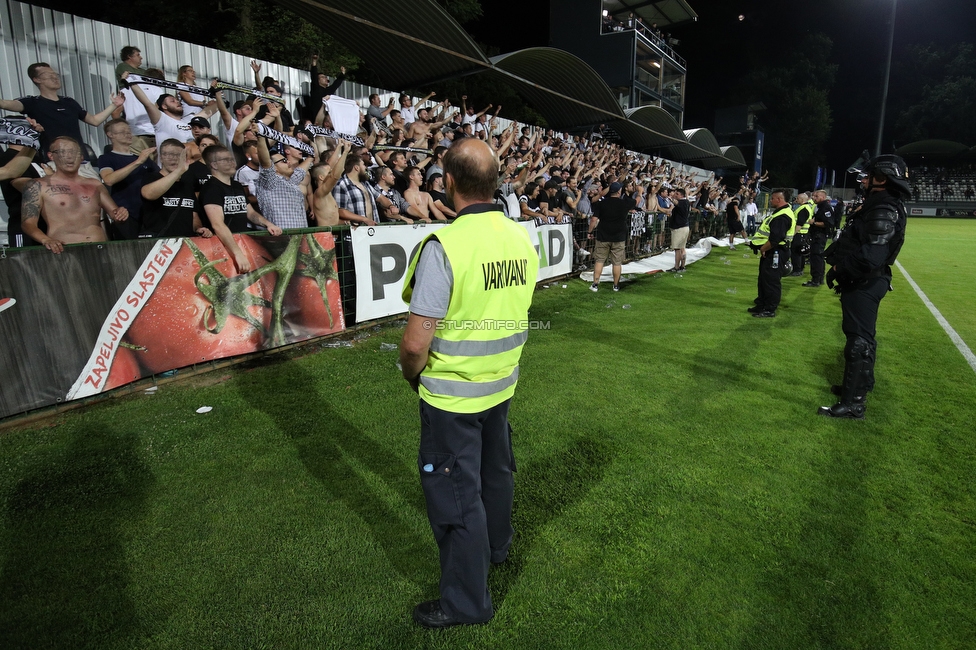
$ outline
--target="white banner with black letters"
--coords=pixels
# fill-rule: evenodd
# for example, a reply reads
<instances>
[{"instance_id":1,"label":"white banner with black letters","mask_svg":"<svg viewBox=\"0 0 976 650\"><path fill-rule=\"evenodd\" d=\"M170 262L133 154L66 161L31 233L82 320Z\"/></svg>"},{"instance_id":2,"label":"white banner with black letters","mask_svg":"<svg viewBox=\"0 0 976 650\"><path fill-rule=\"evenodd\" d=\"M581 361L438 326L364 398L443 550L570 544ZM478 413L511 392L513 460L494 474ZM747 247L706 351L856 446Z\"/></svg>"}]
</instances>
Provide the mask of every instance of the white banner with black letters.
<instances>
[{"instance_id":1,"label":"white banner with black letters","mask_svg":"<svg viewBox=\"0 0 976 650\"><path fill-rule=\"evenodd\" d=\"M537 282L559 276L568 274L572 272L573 248L572 224L550 224L538 225L530 221L522 221L521 225L526 228L539 256L539 270Z\"/></svg>"},{"instance_id":2,"label":"white banner with black letters","mask_svg":"<svg viewBox=\"0 0 976 650\"><path fill-rule=\"evenodd\" d=\"M403 284L409 263L420 244L429 234L447 225L442 223L432 224L416 223L412 226L391 224L371 227L361 226L352 231L352 241L355 264L356 288L356 322L363 322L408 312L408 305L401 300ZM527 221L519 223L526 229L539 257L538 281L571 273L573 249L572 224L540 225Z\"/></svg>"},{"instance_id":3,"label":"white banner with black letters","mask_svg":"<svg viewBox=\"0 0 976 650\"><path fill-rule=\"evenodd\" d=\"M360 226L352 230L352 240L356 281L356 321L362 322L408 312L408 306L401 297L406 272L413 255L421 243L429 234L447 225L443 223L432 224L416 223L410 226L392 224L369 227Z\"/></svg>"}]
</instances>

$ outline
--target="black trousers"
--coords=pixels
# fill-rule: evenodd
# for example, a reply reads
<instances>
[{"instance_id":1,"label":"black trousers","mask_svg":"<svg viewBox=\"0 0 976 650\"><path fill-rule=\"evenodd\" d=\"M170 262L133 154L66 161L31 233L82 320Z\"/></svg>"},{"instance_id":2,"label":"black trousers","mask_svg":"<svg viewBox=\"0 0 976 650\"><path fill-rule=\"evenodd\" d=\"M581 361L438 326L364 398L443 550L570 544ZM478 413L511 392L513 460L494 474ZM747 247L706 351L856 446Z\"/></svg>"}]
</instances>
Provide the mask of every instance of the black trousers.
<instances>
[{"instance_id":1,"label":"black trousers","mask_svg":"<svg viewBox=\"0 0 976 650\"><path fill-rule=\"evenodd\" d=\"M447 412L420 401L421 435L418 463L431 528L439 550L441 574L440 581L441 608L448 614L461 621L471 623L485 622L493 616L493 606L487 587L489 563L506 560L513 535L511 523L515 466L508 415L511 399L498 405L480 413L466 414Z\"/></svg>"},{"instance_id":2,"label":"black trousers","mask_svg":"<svg viewBox=\"0 0 976 650\"><path fill-rule=\"evenodd\" d=\"M870 349L870 358L873 363L876 358L877 343L876 338L876 325L879 306L890 287L890 276L882 276L864 281L851 288L844 291L841 295L841 303L843 316L842 325L842 330L847 340L846 349L850 349L858 338L866 340ZM864 389L872 390L874 386L873 371Z\"/></svg>"},{"instance_id":3,"label":"black trousers","mask_svg":"<svg viewBox=\"0 0 976 650\"><path fill-rule=\"evenodd\" d=\"M783 266L789 251L786 247L768 250L764 257L760 257L758 281L758 296L755 303L765 311L776 311L780 302L782 293L781 282ZM772 268L776 251L779 253L779 268Z\"/></svg>"},{"instance_id":4,"label":"black trousers","mask_svg":"<svg viewBox=\"0 0 976 650\"><path fill-rule=\"evenodd\" d=\"M824 283L825 264L824 255L823 255L827 238L826 233L814 233L811 229L810 240L811 249L810 252L810 260L811 282Z\"/></svg>"},{"instance_id":5,"label":"black trousers","mask_svg":"<svg viewBox=\"0 0 976 650\"><path fill-rule=\"evenodd\" d=\"M800 252L804 243L804 239L809 236L797 233L792 240L790 252L792 261L793 273L802 273L805 265L804 260L804 255Z\"/></svg>"}]
</instances>

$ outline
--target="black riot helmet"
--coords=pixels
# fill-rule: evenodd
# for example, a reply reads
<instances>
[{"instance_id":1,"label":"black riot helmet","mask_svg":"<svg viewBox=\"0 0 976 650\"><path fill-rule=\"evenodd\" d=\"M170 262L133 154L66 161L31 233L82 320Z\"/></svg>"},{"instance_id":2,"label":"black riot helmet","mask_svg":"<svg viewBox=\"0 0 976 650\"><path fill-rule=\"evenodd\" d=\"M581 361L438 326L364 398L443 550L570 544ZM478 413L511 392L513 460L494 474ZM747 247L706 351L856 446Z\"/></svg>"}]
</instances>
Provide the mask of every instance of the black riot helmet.
<instances>
[{"instance_id":1,"label":"black riot helmet","mask_svg":"<svg viewBox=\"0 0 976 650\"><path fill-rule=\"evenodd\" d=\"M867 175L884 175L887 180L886 186L894 193L901 194L903 198L911 198L911 192L909 184L909 171L907 165L901 157L891 154L882 154L876 157L872 158L866 149L860 158L847 171L859 174L859 179Z\"/></svg>"}]
</instances>

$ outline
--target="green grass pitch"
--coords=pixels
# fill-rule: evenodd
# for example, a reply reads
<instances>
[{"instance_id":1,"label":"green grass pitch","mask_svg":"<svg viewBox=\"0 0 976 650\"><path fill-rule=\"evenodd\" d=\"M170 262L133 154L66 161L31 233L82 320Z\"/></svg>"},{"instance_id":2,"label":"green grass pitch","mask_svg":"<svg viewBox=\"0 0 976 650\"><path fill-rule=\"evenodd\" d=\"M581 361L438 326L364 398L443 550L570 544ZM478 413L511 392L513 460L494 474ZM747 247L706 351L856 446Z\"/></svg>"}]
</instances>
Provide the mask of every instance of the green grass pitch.
<instances>
[{"instance_id":1,"label":"green grass pitch","mask_svg":"<svg viewBox=\"0 0 976 650\"><path fill-rule=\"evenodd\" d=\"M877 384L863 422L831 421L814 415L843 369L839 302L831 290L799 287L804 278L784 278L784 302L776 319L754 320L745 311L755 295L757 259L742 251L716 249L682 276L640 276L615 295L606 284L595 295L578 278L537 291L531 315L551 328L530 333L512 414L517 465L513 555L489 576L497 613L490 625L430 632L411 623L411 607L436 595L438 564L416 473L418 418L416 397L399 377L396 352L379 349L381 343L398 343L401 329L385 326L347 348L309 347L85 408L43 425L0 432L0 648L676 648L972 648L976 642L976 375L898 271L879 317ZM971 348L975 347L976 221L912 220L900 261Z\"/></svg>"}]
</instances>

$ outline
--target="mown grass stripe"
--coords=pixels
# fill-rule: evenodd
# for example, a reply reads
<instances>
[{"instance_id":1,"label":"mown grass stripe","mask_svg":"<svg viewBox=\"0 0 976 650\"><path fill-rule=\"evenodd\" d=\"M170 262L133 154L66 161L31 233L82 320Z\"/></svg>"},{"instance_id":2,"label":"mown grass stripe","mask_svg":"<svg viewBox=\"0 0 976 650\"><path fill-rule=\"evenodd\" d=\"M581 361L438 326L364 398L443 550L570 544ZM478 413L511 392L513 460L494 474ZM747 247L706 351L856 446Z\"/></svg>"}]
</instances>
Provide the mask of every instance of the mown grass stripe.
<instances>
[{"instance_id":1,"label":"mown grass stripe","mask_svg":"<svg viewBox=\"0 0 976 650\"><path fill-rule=\"evenodd\" d=\"M915 291L922 301L934 316L965 359L974 372L976 372L976 357L964 341L952 327L909 274L902 264L896 260L895 264Z\"/></svg>"}]
</instances>

